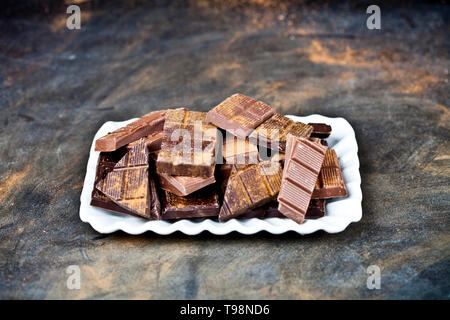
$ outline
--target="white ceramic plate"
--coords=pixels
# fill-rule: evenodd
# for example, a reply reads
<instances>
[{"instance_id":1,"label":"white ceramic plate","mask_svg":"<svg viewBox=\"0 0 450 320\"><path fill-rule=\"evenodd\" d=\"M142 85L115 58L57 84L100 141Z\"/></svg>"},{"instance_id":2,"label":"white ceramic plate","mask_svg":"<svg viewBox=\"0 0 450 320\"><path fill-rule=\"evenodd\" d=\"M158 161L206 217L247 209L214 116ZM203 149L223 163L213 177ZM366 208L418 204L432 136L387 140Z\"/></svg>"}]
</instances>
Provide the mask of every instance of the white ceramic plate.
<instances>
[{"instance_id":1,"label":"white ceramic plate","mask_svg":"<svg viewBox=\"0 0 450 320\"><path fill-rule=\"evenodd\" d=\"M94 151L95 140L137 119L120 122L106 122L97 132L91 147L84 184L81 196L80 215L81 220L88 223L97 231L101 233L110 233L120 230L130 234L139 234L149 231L165 235L178 231L190 235L194 235L206 230L214 234L221 235L236 231L243 234L253 234L263 230L275 234L279 234L289 231L294 231L300 234L309 234L319 230L323 230L329 233L335 233L343 231L350 223L359 221L362 216L362 201L361 180L359 170L358 148L354 131L350 124L344 118L330 118L319 115L312 115L304 117L287 116L293 120L305 123L326 123L332 126L332 133L327 140L330 148L335 149L340 163L348 193L348 198L338 198L328 201L326 205L326 216L313 220L307 220L302 224L298 224L288 218L250 219L232 219L226 222L218 222L217 219L205 218L192 220L184 219L173 221L150 221L126 215L116 214L90 205L91 192L93 188L99 152Z\"/></svg>"}]
</instances>

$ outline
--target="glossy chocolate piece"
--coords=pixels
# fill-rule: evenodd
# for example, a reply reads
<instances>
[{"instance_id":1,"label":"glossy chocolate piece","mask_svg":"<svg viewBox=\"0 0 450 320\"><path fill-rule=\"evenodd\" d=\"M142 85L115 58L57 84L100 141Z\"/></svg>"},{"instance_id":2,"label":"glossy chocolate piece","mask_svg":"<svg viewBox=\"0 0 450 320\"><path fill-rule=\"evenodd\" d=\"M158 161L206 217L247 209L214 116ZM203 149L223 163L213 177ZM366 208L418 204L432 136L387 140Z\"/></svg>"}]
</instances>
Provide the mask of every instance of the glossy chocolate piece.
<instances>
[{"instance_id":1,"label":"glossy chocolate piece","mask_svg":"<svg viewBox=\"0 0 450 320\"><path fill-rule=\"evenodd\" d=\"M338 158L334 149L330 149L326 152L325 156L320 173L316 182L314 190L312 196L313 199L326 199L339 197L343 197L347 196L347 190L343 178Z\"/></svg>"},{"instance_id":2,"label":"glossy chocolate piece","mask_svg":"<svg viewBox=\"0 0 450 320\"><path fill-rule=\"evenodd\" d=\"M158 174L158 177L160 188L175 194L179 196L186 196L211 184L215 183L215 179L214 175L206 178L200 177L174 176L172 176L165 174Z\"/></svg>"},{"instance_id":3,"label":"glossy chocolate piece","mask_svg":"<svg viewBox=\"0 0 450 320\"><path fill-rule=\"evenodd\" d=\"M323 139L327 138L331 134L332 128L331 126L323 123L309 123L307 124L313 127L313 130L311 134L311 137L315 137Z\"/></svg>"},{"instance_id":4,"label":"glossy chocolate piece","mask_svg":"<svg viewBox=\"0 0 450 320\"><path fill-rule=\"evenodd\" d=\"M184 109L167 110L164 127L164 135L162 139L161 148L158 154L156 167L159 174L164 173L162 174L196 177L210 177L214 174L215 164L215 153L217 134L217 128L209 123L205 120L206 113L190 111Z\"/></svg>"},{"instance_id":5,"label":"glossy chocolate piece","mask_svg":"<svg viewBox=\"0 0 450 320\"><path fill-rule=\"evenodd\" d=\"M280 189L282 174L282 169L281 164L277 161L264 161L257 164L251 165L240 169L229 177L225 191L222 205L219 216L219 221L225 221L238 216L252 209L260 206L275 199Z\"/></svg>"},{"instance_id":6,"label":"glossy chocolate piece","mask_svg":"<svg viewBox=\"0 0 450 320\"><path fill-rule=\"evenodd\" d=\"M278 197L279 206L278 209L284 215L298 223L302 223L305 217L315 185L318 176L326 153L327 147L317 143L312 142L307 139L288 135L287 140L286 156L281 187Z\"/></svg>"},{"instance_id":7,"label":"glossy chocolate piece","mask_svg":"<svg viewBox=\"0 0 450 320\"><path fill-rule=\"evenodd\" d=\"M108 152L114 151L121 147L126 145L143 137L153 134L162 130L164 123L165 110L161 111L155 111L143 116L137 120L102 137L96 140L95 145L95 151Z\"/></svg>"},{"instance_id":8,"label":"glossy chocolate piece","mask_svg":"<svg viewBox=\"0 0 450 320\"><path fill-rule=\"evenodd\" d=\"M218 194L214 185L212 185L185 197L181 197L167 191L162 191L162 209L161 218L164 220L191 218L213 217L218 215L220 207Z\"/></svg>"},{"instance_id":9,"label":"glossy chocolate piece","mask_svg":"<svg viewBox=\"0 0 450 320\"><path fill-rule=\"evenodd\" d=\"M238 93L227 98L217 106L207 113L206 120L212 123L218 127L227 131L240 138L244 139L258 126L273 115L275 111L272 107L262 102Z\"/></svg>"},{"instance_id":10,"label":"glossy chocolate piece","mask_svg":"<svg viewBox=\"0 0 450 320\"><path fill-rule=\"evenodd\" d=\"M282 152L284 152L286 148L286 136L289 134L299 137L309 138L313 130L312 126L300 122L296 122L280 114L277 113L257 127L249 136L249 141L268 148L277 149Z\"/></svg>"},{"instance_id":11,"label":"glossy chocolate piece","mask_svg":"<svg viewBox=\"0 0 450 320\"><path fill-rule=\"evenodd\" d=\"M119 206L132 213L148 219L157 217L158 213L151 210L156 208L153 205L156 199L152 199L152 195L150 183L148 151L145 143L145 139L143 137L127 146L123 156L115 163L113 168L105 174L104 178L97 182L95 187L116 204Z\"/></svg>"}]
</instances>

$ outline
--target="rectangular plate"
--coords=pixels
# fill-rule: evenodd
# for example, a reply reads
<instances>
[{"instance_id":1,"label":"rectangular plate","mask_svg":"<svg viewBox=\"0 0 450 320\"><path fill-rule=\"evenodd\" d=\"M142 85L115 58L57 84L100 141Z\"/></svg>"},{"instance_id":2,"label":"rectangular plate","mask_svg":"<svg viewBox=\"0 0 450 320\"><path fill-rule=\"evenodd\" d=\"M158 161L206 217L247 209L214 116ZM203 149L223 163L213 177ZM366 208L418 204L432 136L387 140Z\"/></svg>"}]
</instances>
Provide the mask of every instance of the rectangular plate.
<instances>
[{"instance_id":1,"label":"rectangular plate","mask_svg":"<svg viewBox=\"0 0 450 320\"><path fill-rule=\"evenodd\" d=\"M98 131L95 136L91 147L83 189L81 194L80 217L83 222L87 222L97 231L101 233L110 233L120 230L130 234L139 234L149 231L164 235L179 231L189 235L194 235L204 231L208 231L214 234L221 235L236 231L243 234L252 234L263 231L275 234L279 234L289 231L294 231L300 234L309 234L319 230L323 230L329 233L335 233L343 231L350 223L359 221L362 216L362 201L361 180L359 169L358 148L354 131L350 124L344 118L330 118L319 115L313 115L302 117L287 115L291 119L305 123L326 123L332 126L332 133L327 139L330 148L335 149L341 166L344 180L348 193L348 197L329 200L326 205L326 216L313 220L307 220L302 224L298 224L288 218L250 219L232 219L226 222L218 222L217 218L213 219L207 218L190 220L186 219L175 221L164 221L146 220L130 216L113 213L90 205L91 193L93 189L96 169L99 153L94 151L95 140L137 119L120 122L106 122Z\"/></svg>"}]
</instances>

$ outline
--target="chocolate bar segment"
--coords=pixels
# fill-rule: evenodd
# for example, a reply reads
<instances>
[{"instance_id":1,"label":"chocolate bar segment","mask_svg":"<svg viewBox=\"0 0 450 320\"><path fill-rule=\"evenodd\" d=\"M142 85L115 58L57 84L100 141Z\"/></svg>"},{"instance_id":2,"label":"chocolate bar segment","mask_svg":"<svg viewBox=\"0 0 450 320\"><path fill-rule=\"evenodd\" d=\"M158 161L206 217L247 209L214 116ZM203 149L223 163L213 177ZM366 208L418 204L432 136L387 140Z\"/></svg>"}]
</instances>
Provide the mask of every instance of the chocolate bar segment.
<instances>
[{"instance_id":1,"label":"chocolate bar segment","mask_svg":"<svg viewBox=\"0 0 450 320\"><path fill-rule=\"evenodd\" d=\"M217 128L209 123L205 120L206 113L189 111L185 109L167 110L164 127L164 135L162 139L161 148L158 154L156 167L159 174L163 174L196 177L210 177L213 175L215 166L215 153L217 134Z\"/></svg>"},{"instance_id":2,"label":"chocolate bar segment","mask_svg":"<svg viewBox=\"0 0 450 320\"><path fill-rule=\"evenodd\" d=\"M95 151L108 152L114 151L123 146L134 141L162 130L164 123L165 110L161 111L155 111L143 116L137 120L102 137L96 140L95 145Z\"/></svg>"},{"instance_id":3,"label":"chocolate bar segment","mask_svg":"<svg viewBox=\"0 0 450 320\"><path fill-rule=\"evenodd\" d=\"M311 137L315 137L323 139L327 138L331 134L332 128L331 126L323 123L309 123L307 124L313 127L313 130L311 134Z\"/></svg>"},{"instance_id":4,"label":"chocolate bar segment","mask_svg":"<svg viewBox=\"0 0 450 320\"><path fill-rule=\"evenodd\" d=\"M254 99L238 93L226 99L207 113L206 120L220 128L226 130L234 135L243 139L247 137L250 133L254 129L274 114L275 110L271 107L263 102Z\"/></svg>"},{"instance_id":5,"label":"chocolate bar segment","mask_svg":"<svg viewBox=\"0 0 450 320\"><path fill-rule=\"evenodd\" d=\"M282 174L281 164L277 161L264 161L241 169L230 177L227 183L222 206L219 215L219 221L225 221L238 216L249 210L260 206L275 199L280 189Z\"/></svg>"},{"instance_id":6,"label":"chocolate bar segment","mask_svg":"<svg viewBox=\"0 0 450 320\"><path fill-rule=\"evenodd\" d=\"M237 138L233 136L230 140L230 136L224 141L222 149L222 154L226 164L246 165L250 164L254 164L259 162L259 154L258 149L256 145L251 143L246 139Z\"/></svg>"},{"instance_id":7,"label":"chocolate bar segment","mask_svg":"<svg viewBox=\"0 0 450 320\"><path fill-rule=\"evenodd\" d=\"M312 126L300 122L296 122L280 114L277 113L257 127L249 136L250 141L268 148L277 149L282 152L284 152L286 148L286 137L288 133L297 137L303 137L308 138L311 134L313 130Z\"/></svg>"},{"instance_id":8,"label":"chocolate bar segment","mask_svg":"<svg viewBox=\"0 0 450 320\"><path fill-rule=\"evenodd\" d=\"M210 186L184 197L179 196L164 190L162 197L162 211L161 218L164 220L191 218L213 217L218 215L220 207L218 194L214 186Z\"/></svg>"},{"instance_id":9,"label":"chocolate bar segment","mask_svg":"<svg viewBox=\"0 0 450 320\"><path fill-rule=\"evenodd\" d=\"M347 190L343 178L338 158L334 149L330 149L326 152L325 156L320 173L316 182L314 190L312 196L313 199L326 199L338 197L343 197L347 196Z\"/></svg>"},{"instance_id":10,"label":"chocolate bar segment","mask_svg":"<svg viewBox=\"0 0 450 320\"><path fill-rule=\"evenodd\" d=\"M302 223L305 217L315 185L318 176L326 153L327 147L317 143L312 142L307 139L288 135L287 142L286 156L282 182L278 198L279 205L278 210L284 215L298 223Z\"/></svg>"},{"instance_id":11,"label":"chocolate bar segment","mask_svg":"<svg viewBox=\"0 0 450 320\"><path fill-rule=\"evenodd\" d=\"M158 216L158 212L152 212L152 202L154 203L155 199L152 199L152 194L149 181L150 181L149 172L148 151L145 143L145 139L143 138L128 145L124 154L109 172L107 172L104 178L97 183L95 187L115 203L126 210L136 215L149 219Z\"/></svg>"},{"instance_id":12,"label":"chocolate bar segment","mask_svg":"<svg viewBox=\"0 0 450 320\"><path fill-rule=\"evenodd\" d=\"M163 173L158 175L159 184L161 188L174 194L180 196L185 196L190 194L211 184L215 183L215 179L214 175L206 178L200 177L175 176L171 176Z\"/></svg>"}]
</instances>

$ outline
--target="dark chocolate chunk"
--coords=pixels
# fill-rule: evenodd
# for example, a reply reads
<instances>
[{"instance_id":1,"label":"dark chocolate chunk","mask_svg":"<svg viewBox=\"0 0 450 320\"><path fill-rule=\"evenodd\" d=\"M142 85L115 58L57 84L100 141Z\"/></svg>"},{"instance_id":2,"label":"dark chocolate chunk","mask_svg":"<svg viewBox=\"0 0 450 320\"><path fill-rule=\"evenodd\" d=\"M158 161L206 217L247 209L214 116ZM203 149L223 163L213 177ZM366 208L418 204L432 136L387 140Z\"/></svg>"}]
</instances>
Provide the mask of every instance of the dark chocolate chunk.
<instances>
[{"instance_id":1,"label":"dark chocolate chunk","mask_svg":"<svg viewBox=\"0 0 450 320\"><path fill-rule=\"evenodd\" d=\"M323 139L328 138L331 133L332 129L331 126L323 123L307 123L314 128L311 134L311 137L315 137Z\"/></svg>"},{"instance_id":2,"label":"dark chocolate chunk","mask_svg":"<svg viewBox=\"0 0 450 320\"><path fill-rule=\"evenodd\" d=\"M157 209L155 203L156 199L152 199L152 193L149 174L149 166L148 151L145 143L145 139L141 138L127 146L124 155L115 163L113 168L105 174L104 178L97 182L95 187L111 200L119 206L132 213L148 219L158 217L160 213L152 211ZM155 186L153 191L156 192Z\"/></svg>"},{"instance_id":3,"label":"dark chocolate chunk","mask_svg":"<svg viewBox=\"0 0 450 320\"><path fill-rule=\"evenodd\" d=\"M163 191L162 198L162 209L161 218L164 220L176 219L209 217L218 216L220 208L218 193L214 185L212 185L187 196L181 197L167 191Z\"/></svg>"}]
</instances>

